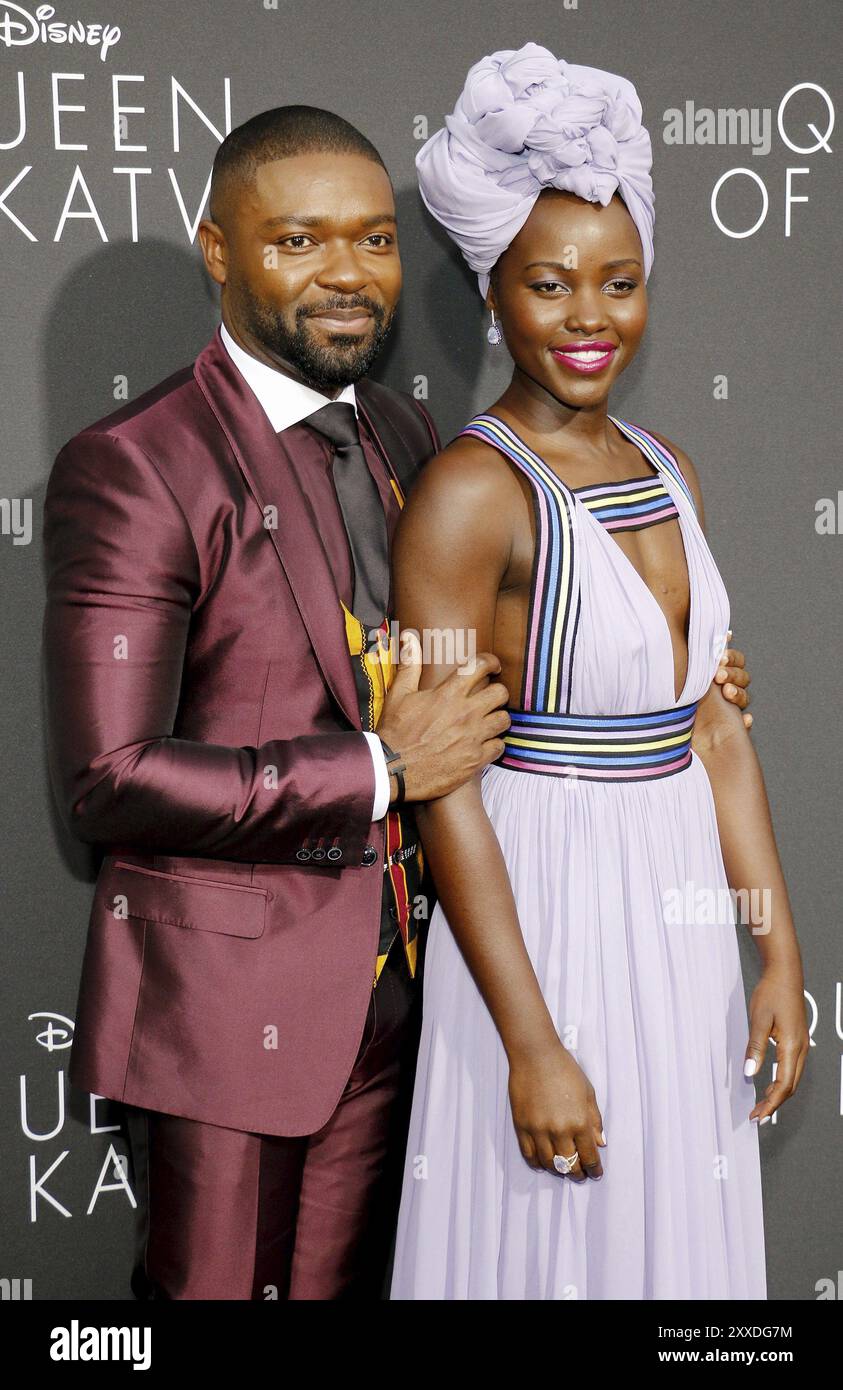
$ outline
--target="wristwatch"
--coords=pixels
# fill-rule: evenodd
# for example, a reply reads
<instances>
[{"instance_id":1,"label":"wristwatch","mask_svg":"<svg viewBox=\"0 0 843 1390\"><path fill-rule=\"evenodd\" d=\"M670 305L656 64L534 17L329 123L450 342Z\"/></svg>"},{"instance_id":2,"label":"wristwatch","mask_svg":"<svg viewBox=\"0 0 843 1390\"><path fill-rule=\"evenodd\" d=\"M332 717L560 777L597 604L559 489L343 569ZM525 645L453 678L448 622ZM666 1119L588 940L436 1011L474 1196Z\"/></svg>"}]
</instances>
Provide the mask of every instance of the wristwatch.
<instances>
[{"instance_id":1,"label":"wristwatch","mask_svg":"<svg viewBox=\"0 0 843 1390\"><path fill-rule=\"evenodd\" d=\"M396 752L378 735L386 760L387 769L389 773L395 776L397 784L396 804L402 804L405 799L405 786L403 773L406 769L401 754Z\"/></svg>"}]
</instances>

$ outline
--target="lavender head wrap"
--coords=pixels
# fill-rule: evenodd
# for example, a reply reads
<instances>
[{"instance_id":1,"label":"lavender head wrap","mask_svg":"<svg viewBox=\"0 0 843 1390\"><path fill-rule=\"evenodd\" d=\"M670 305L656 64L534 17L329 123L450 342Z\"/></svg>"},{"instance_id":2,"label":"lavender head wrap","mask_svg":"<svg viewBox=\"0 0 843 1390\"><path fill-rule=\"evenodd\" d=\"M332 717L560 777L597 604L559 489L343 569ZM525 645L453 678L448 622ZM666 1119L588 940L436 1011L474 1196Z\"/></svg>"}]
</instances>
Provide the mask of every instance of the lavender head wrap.
<instances>
[{"instance_id":1,"label":"lavender head wrap","mask_svg":"<svg viewBox=\"0 0 843 1390\"><path fill-rule=\"evenodd\" d=\"M652 158L650 138L642 123L642 108L634 86L625 78L590 67L569 64L530 42L518 50L500 50L472 65L454 112L418 152L416 159L421 195L430 212L445 227L478 277L481 295L487 296L490 270L521 229L543 187L554 187L606 206L617 190L635 223L643 246L645 281L653 262L654 197L650 173Z\"/></svg>"}]
</instances>

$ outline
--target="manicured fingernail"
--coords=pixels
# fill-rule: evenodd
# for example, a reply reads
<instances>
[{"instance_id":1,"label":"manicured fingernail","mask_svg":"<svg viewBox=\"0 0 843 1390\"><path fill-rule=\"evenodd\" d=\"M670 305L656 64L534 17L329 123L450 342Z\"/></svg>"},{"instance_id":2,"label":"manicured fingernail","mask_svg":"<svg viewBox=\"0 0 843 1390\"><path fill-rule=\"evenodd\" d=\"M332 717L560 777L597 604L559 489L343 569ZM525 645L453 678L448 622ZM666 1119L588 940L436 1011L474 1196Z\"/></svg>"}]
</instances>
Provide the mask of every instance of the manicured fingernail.
<instances>
[{"instance_id":1,"label":"manicured fingernail","mask_svg":"<svg viewBox=\"0 0 843 1390\"><path fill-rule=\"evenodd\" d=\"M736 688L732 683L728 683L724 685L724 693L728 696L733 696L737 693Z\"/></svg>"},{"instance_id":2,"label":"manicured fingernail","mask_svg":"<svg viewBox=\"0 0 843 1390\"><path fill-rule=\"evenodd\" d=\"M760 1124L763 1124L767 1122L771 1119L771 1115L766 1115L760 1120Z\"/></svg>"},{"instance_id":3,"label":"manicured fingernail","mask_svg":"<svg viewBox=\"0 0 843 1390\"><path fill-rule=\"evenodd\" d=\"M750 1058L745 1061L744 1070L744 1076L749 1077L754 1075L757 1069L757 1063L756 1059Z\"/></svg>"},{"instance_id":4,"label":"manicured fingernail","mask_svg":"<svg viewBox=\"0 0 843 1390\"><path fill-rule=\"evenodd\" d=\"M601 1143L605 1144L606 1140L604 1132L601 1129L600 1137Z\"/></svg>"}]
</instances>

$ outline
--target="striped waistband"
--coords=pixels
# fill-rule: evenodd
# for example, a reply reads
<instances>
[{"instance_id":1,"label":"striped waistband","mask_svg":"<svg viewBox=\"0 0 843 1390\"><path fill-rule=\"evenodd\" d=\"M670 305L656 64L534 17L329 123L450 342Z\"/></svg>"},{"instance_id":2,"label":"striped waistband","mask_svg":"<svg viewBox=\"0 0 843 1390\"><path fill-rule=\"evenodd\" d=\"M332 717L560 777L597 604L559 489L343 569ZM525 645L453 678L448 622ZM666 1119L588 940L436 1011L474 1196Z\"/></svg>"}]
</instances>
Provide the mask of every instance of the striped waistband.
<instances>
[{"instance_id":1,"label":"striped waistband","mask_svg":"<svg viewBox=\"0 0 843 1390\"><path fill-rule=\"evenodd\" d=\"M516 770L593 781L637 781L657 779L682 771L691 763L691 741L697 707L695 703L666 710L628 716L592 716L537 713L508 709L512 724L503 737L507 748L496 765Z\"/></svg>"}]
</instances>

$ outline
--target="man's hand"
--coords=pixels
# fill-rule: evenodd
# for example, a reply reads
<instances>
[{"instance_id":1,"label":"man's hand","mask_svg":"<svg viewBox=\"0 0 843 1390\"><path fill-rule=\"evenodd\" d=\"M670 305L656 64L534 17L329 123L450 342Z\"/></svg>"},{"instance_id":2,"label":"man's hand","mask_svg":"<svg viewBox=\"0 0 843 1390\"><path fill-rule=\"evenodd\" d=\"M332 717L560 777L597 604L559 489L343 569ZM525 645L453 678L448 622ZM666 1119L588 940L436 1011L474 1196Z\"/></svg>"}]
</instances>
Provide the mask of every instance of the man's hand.
<instances>
[{"instance_id":1,"label":"man's hand","mask_svg":"<svg viewBox=\"0 0 843 1390\"><path fill-rule=\"evenodd\" d=\"M746 712L750 697L747 689L752 678L745 666L745 655L737 648L727 648L722 654L719 667L713 679L720 686L723 697L745 712L742 716L745 727L750 730L754 718L751 713ZM726 637L733 637L730 629Z\"/></svg>"},{"instance_id":2,"label":"man's hand","mask_svg":"<svg viewBox=\"0 0 843 1390\"><path fill-rule=\"evenodd\" d=\"M502 683L492 679L502 667L494 653L479 653L471 667L454 670L435 688L419 690L422 667L421 648L417 638L407 630L401 637L401 661L385 700L377 732L400 756L404 766L405 800L426 801L446 795L469 780L476 773L502 755L505 746L500 736L510 727L510 718L504 709L510 694ZM396 778L390 775L392 800L397 792Z\"/></svg>"}]
</instances>

